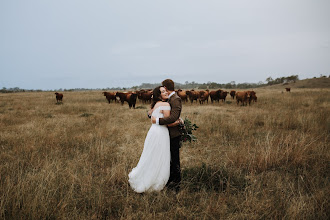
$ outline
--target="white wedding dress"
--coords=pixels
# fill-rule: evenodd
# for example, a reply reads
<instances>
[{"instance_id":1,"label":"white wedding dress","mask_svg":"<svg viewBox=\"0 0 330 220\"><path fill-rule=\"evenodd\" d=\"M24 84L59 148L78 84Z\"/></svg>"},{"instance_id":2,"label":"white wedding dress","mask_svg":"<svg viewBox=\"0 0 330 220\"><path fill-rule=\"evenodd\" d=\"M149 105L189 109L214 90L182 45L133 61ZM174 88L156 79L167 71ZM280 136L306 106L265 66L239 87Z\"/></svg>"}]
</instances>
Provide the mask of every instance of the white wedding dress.
<instances>
[{"instance_id":1,"label":"white wedding dress","mask_svg":"<svg viewBox=\"0 0 330 220\"><path fill-rule=\"evenodd\" d=\"M134 191L140 193L148 191L158 191L162 190L168 181L170 174L170 138L168 129L166 125L160 125L152 124L149 130L144 143L144 147L139 161L136 167L132 169L128 176L130 185ZM152 116L161 118L164 117L160 110L171 110L170 106L160 106L152 112Z\"/></svg>"}]
</instances>

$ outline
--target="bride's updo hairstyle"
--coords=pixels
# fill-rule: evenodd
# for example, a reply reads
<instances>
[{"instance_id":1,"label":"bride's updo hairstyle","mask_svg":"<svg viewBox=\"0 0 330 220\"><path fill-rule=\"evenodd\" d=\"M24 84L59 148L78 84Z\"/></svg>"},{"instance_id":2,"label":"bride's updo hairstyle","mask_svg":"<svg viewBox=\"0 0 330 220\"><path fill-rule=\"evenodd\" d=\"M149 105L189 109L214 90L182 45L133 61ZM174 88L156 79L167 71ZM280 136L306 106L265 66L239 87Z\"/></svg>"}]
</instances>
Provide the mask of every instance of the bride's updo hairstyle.
<instances>
[{"instance_id":1,"label":"bride's updo hairstyle","mask_svg":"<svg viewBox=\"0 0 330 220\"><path fill-rule=\"evenodd\" d=\"M152 109L158 101L162 101L161 97L161 93L160 88L164 86L159 86L157 87L153 90L152 102L151 106L151 110Z\"/></svg>"}]
</instances>

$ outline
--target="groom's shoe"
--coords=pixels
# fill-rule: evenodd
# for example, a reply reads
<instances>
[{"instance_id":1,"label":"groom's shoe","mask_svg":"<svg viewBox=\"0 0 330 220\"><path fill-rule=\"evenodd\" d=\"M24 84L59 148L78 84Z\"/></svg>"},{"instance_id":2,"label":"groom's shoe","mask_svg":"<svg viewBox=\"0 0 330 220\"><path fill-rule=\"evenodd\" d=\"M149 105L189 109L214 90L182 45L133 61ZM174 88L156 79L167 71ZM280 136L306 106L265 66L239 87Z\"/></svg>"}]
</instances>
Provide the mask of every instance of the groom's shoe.
<instances>
[{"instance_id":1,"label":"groom's shoe","mask_svg":"<svg viewBox=\"0 0 330 220\"><path fill-rule=\"evenodd\" d=\"M169 188L167 189L172 190L176 192L177 194L180 190L180 185L176 183L172 182L167 184L166 183L166 188Z\"/></svg>"},{"instance_id":2,"label":"groom's shoe","mask_svg":"<svg viewBox=\"0 0 330 220\"><path fill-rule=\"evenodd\" d=\"M174 190L175 188L175 184L172 182L168 182L165 187L170 190Z\"/></svg>"}]
</instances>

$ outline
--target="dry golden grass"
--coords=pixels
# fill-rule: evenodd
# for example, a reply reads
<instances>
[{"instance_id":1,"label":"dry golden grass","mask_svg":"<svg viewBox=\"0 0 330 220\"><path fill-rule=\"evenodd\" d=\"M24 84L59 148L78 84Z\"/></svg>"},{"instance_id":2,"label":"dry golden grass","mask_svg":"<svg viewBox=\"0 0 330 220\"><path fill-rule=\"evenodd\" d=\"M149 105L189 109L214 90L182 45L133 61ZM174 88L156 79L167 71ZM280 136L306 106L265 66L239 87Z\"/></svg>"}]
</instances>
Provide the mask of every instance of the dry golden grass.
<instances>
[{"instance_id":1,"label":"dry golden grass","mask_svg":"<svg viewBox=\"0 0 330 220\"><path fill-rule=\"evenodd\" d=\"M258 102L249 106L239 106L229 97L226 102L202 105L186 103L183 107L182 117L187 117L200 127L195 133L198 138L198 143L186 144L181 148L182 190L177 194L167 190L157 193L136 194L129 188L127 174L137 163L143 148L144 139L151 124L146 116L148 105L137 104L138 109L129 109L127 103L123 106L117 103L108 104L101 92L64 92L63 104L56 104L55 95L51 92L0 94L0 174L0 219L7 219L203 219L329 219L329 171L330 89L296 89L290 93L282 93L282 90L257 89Z\"/></svg>"}]
</instances>

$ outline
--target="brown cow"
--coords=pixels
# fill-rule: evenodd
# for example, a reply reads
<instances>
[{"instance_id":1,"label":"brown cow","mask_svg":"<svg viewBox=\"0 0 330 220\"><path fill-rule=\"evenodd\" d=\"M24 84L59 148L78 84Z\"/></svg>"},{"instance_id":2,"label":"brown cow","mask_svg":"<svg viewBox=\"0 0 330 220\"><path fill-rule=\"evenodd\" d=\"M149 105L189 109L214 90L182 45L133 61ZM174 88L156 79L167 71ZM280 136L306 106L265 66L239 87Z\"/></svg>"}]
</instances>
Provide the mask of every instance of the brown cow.
<instances>
[{"instance_id":1,"label":"brown cow","mask_svg":"<svg viewBox=\"0 0 330 220\"><path fill-rule=\"evenodd\" d=\"M290 92L291 88L285 88L286 90L286 92Z\"/></svg>"},{"instance_id":2,"label":"brown cow","mask_svg":"<svg viewBox=\"0 0 330 220\"><path fill-rule=\"evenodd\" d=\"M143 103L151 103L152 95L152 91L150 90L141 90L136 92L138 97L142 102Z\"/></svg>"},{"instance_id":3,"label":"brown cow","mask_svg":"<svg viewBox=\"0 0 330 220\"><path fill-rule=\"evenodd\" d=\"M213 91L212 90L209 94L211 101L212 104L214 100L215 101L219 102L220 97L220 93L224 90L218 89L220 90Z\"/></svg>"},{"instance_id":4,"label":"brown cow","mask_svg":"<svg viewBox=\"0 0 330 220\"><path fill-rule=\"evenodd\" d=\"M199 92L194 90L192 90L188 91L190 90L186 91L187 97L188 95L190 102L191 100L191 105L195 99L196 100L196 104L199 97Z\"/></svg>"},{"instance_id":5,"label":"brown cow","mask_svg":"<svg viewBox=\"0 0 330 220\"><path fill-rule=\"evenodd\" d=\"M116 102L117 102L116 97L116 93L114 92L103 92L104 96L106 96L106 98L108 101L110 105L110 101L113 100Z\"/></svg>"},{"instance_id":6,"label":"brown cow","mask_svg":"<svg viewBox=\"0 0 330 220\"><path fill-rule=\"evenodd\" d=\"M57 103L60 102L62 102L63 98L63 94L59 93L56 92L55 95L56 95L56 99Z\"/></svg>"},{"instance_id":7,"label":"brown cow","mask_svg":"<svg viewBox=\"0 0 330 220\"><path fill-rule=\"evenodd\" d=\"M256 102L257 102L257 99L256 92L252 91L247 91L249 98L248 96L249 104L250 106L251 102L251 101Z\"/></svg>"},{"instance_id":8,"label":"brown cow","mask_svg":"<svg viewBox=\"0 0 330 220\"><path fill-rule=\"evenodd\" d=\"M140 91L136 91L137 95L139 100L143 101L142 98L142 94L146 91L144 90L138 90Z\"/></svg>"},{"instance_id":9,"label":"brown cow","mask_svg":"<svg viewBox=\"0 0 330 220\"><path fill-rule=\"evenodd\" d=\"M245 105L247 105L248 99L248 93L246 92L236 92L235 97L236 95L237 104L238 106L239 102L242 102L243 107L245 103Z\"/></svg>"},{"instance_id":10,"label":"brown cow","mask_svg":"<svg viewBox=\"0 0 330 220\"><path fill-rule=\"evenodd\" d=\"M235 97L236 90L235 92L235 90L231 90L230 92L230 96L232 97L233 100Z\"/></svg>"},{"instance_id":11,"label":"brown cow","mask_svg":"<svg viewBox=\"0 0 330 220\"><path fill-rule=\"evenodd\" d=\"M116 97L119 97L122 105L123 105L125 101L128 102L129 106L129 108L133 107L135 109L136 102L137 96L137 94L136 93L128 92L130 93L117 92L116 95Z\"/></svg>"},{"instance_id":12,"label":"brown cow","mask_svg":"<svg viewBox=\"0 0 330 220\"><path fill-rule=\"evenodd\" d=\"M179 89L176 91L179 97L181 98L182 102L187 102L188 101L188 97L186 91L181 90L183 89Z\"/></svg>"},{"instance_id":13,"label":"brown cow","mask_svg":"<svg viewBox=\"0 0 330 220\"><path fill-rule=\"evenodd\" d=\"M202 90L203 91L199 91L199 100L200 104L204 104L205 100L208 104L209 95L209 91L208 89L204 91Z\"/></svg>"},{"instance_id":14,"label":"brown cow","mask_svg":"<svg viewBox=\"0 0 330 220\"><path fill-rule=\"evenodd\" d=\"M226 98L226 97L228 93L227 91L221 91L219 97L219 101L221 98L222 102L225 102Z\"/></svg>"}]
</instances>

